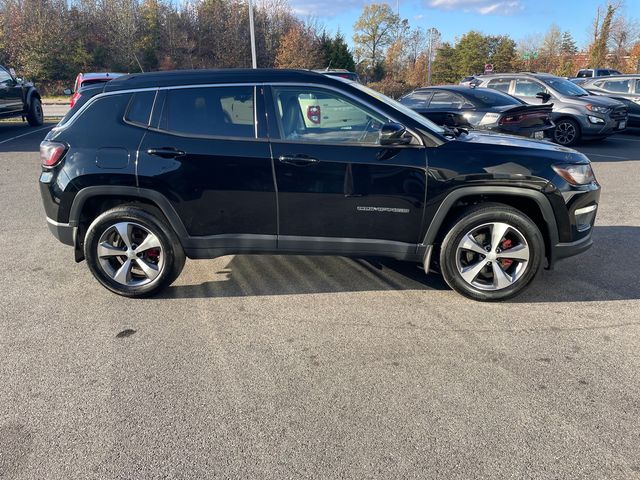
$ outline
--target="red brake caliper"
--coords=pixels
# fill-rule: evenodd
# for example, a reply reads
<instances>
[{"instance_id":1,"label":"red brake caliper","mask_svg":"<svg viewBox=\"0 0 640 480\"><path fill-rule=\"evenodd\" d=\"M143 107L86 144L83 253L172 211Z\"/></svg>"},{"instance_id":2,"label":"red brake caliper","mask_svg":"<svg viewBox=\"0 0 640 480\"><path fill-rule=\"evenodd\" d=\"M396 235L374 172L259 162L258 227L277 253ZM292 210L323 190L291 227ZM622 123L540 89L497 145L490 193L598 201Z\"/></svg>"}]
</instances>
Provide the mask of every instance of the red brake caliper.
<instances>
[{"instance_id":1,"label":"red brake caliper","mask_svg":"<svg viewBox=\"0 0 640 480\"><path fill-rule=\"evenodd\" d=\"M512 247L512 241L509 239L504 239L500 247L502 251L506 250ZM513 260L504 258L500 260L501 265L504 270L508 269L512 264Z\"/></svg>"},{"instance_id":2,"label":"red brake caliper","mask_svg":"<svg viewBox=\"0 0 640 480\"><path fill-rule=\"evenodd\" d=\"M146 253L149 260L155 263L157 263L160 254L160 250L156 248L152 249L148 249Z\"/></svg>"}]
</instances>

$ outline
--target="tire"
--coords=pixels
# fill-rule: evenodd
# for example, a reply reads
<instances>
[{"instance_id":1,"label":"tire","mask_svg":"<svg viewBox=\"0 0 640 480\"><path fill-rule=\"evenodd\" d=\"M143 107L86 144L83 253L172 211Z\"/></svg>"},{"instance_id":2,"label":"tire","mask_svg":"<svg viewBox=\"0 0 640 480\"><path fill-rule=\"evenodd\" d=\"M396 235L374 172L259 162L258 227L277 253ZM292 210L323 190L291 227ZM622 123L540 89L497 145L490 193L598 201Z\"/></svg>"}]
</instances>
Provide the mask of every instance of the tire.
<instances>
[{"instance_id":1,"label":"tire","mask_svg":"<svg viewBox=\"0 0 640 480\"><path fill-rule=\"evenodd\" d=\"M581 138L581 131L577 122L571 119L563 118L558 121L552 135L553 141L558 144L564 146L571 146L576 144Z\"/></svg>"},{"instance_id":2,"label":"tire","mask_svg":"<svg viewBox=\"0 0 640 480\"><path fill-rule=\"evenodd\" d=\"M27 121L30 126L41 126L44 122L44 118L42 106L40 99L33 97L30 104L29 109L26 116Z\"/></svg>"},{"instance_id":3,"label":"tire","mask_svg":"<svg viewBox=\"0 0 640 480\"><path fill-rule=\"evenodd\" d=\"M138 207L125 205L116 207L103 213L92 222L87 231L84 244L84 253L90 270L94 276L104 287L117 294L128 297L145 297L154 295L169 285L180 275L185 263L185 254L177 236L162 216Z\"/></svg>"},{"instance_id":4,"label":"tire","mask_svg":"<svg viewBox=\"0 0 640 480\"><path fill-rule=\"evenodd\" d=\"M495 301L510 298L518 294L534 279L542 264L545 254L544 240L536 224L519 210L503 204L485 203L468 209L455 220L443 241L440 253L440 269L446 283L457 292L471 299L482 301ZM494 234L499 238L497 242L492 238Z\"/></svg>"}]
</instances>

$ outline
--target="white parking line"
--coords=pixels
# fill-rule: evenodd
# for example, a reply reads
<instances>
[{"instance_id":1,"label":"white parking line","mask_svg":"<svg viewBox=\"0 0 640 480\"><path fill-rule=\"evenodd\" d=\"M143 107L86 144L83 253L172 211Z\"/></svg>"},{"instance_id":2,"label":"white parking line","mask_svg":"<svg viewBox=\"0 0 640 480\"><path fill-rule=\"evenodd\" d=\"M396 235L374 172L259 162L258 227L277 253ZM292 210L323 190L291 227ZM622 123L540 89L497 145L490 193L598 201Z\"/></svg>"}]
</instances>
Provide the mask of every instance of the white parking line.
<instances>
[{"instance_id":1,"label":"white parking line","mask_svg":"<svg viewBox=\"0 0 640 480\"><path fill-rule=\"evenodd\" d=\"M597 154L591 153L585 153L588 157L591 156L595 156L599 157L615 159L626 160L630 160L630 159L626 157L622 157L610 155Z\"/></svg>"},{"instance_id":2,"label":"white parking line","mask_svg":"<svg viewBox=\"0 0 640 480\"><path fill-rule=\"evenodd\" d=\"M50 126L44 127L34 130L28 132L23 134L12 137L11 138L0 141L0 145L17 139L26 136L36 133L40 131L53 128L56 125L52 125Z\"/></svg>"}]
</instances>

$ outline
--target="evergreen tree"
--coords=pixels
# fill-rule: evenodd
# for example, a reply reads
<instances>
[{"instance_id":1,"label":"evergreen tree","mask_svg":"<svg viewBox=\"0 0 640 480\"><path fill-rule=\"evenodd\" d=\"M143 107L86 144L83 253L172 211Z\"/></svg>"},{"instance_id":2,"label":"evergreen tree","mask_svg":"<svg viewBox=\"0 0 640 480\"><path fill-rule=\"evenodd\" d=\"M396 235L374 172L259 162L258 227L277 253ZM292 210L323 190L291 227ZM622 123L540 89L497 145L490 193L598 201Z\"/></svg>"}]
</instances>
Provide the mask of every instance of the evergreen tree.
<instances>
[{"instance_id":1,"label":"evergreen tree","mask_svg":"<svg viewBox=\"0 0 640 480\"><path fill-rule=\"evenodd\" d=\"M576 44L570 32L566 31L562 34L561 49L561 53L564 55L575 55L578 51Z\"/></svg>"},{"instance_id":2,"label":"evergreen tree","mask_svg":"<svg viewBox=\"0 0 640 480\"><path fill-rule=\"evenodd\" d=\"M320 47L322 55L323 66L326 68L332 68L345 69L351 71L355 71L355 62L352 54L342 34L338 31L335 37L332 37L323 32L320 38Z\"/></svg>"}]
</instances>

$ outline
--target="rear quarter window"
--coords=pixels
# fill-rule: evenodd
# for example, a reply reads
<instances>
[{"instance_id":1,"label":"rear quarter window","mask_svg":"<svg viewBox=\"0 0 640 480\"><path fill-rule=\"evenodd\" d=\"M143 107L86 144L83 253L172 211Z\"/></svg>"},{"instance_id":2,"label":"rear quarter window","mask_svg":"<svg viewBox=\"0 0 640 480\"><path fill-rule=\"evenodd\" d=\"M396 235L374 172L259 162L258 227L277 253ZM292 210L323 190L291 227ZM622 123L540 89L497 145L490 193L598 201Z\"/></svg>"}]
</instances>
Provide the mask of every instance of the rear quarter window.
<instances>
[{"instance_id":1,"label":"rear quarter window","mask_svg":"<svg viewBox=\"0 0 640 480\"><path fill-rule=\"evenodd\" d=\"M156 91L147 91L143 92L139 92L132 95L125 116L125 120L130 123L136 124L145 127L149 125L151 113L156 95Z\"/></svg>"}]
</instances>

